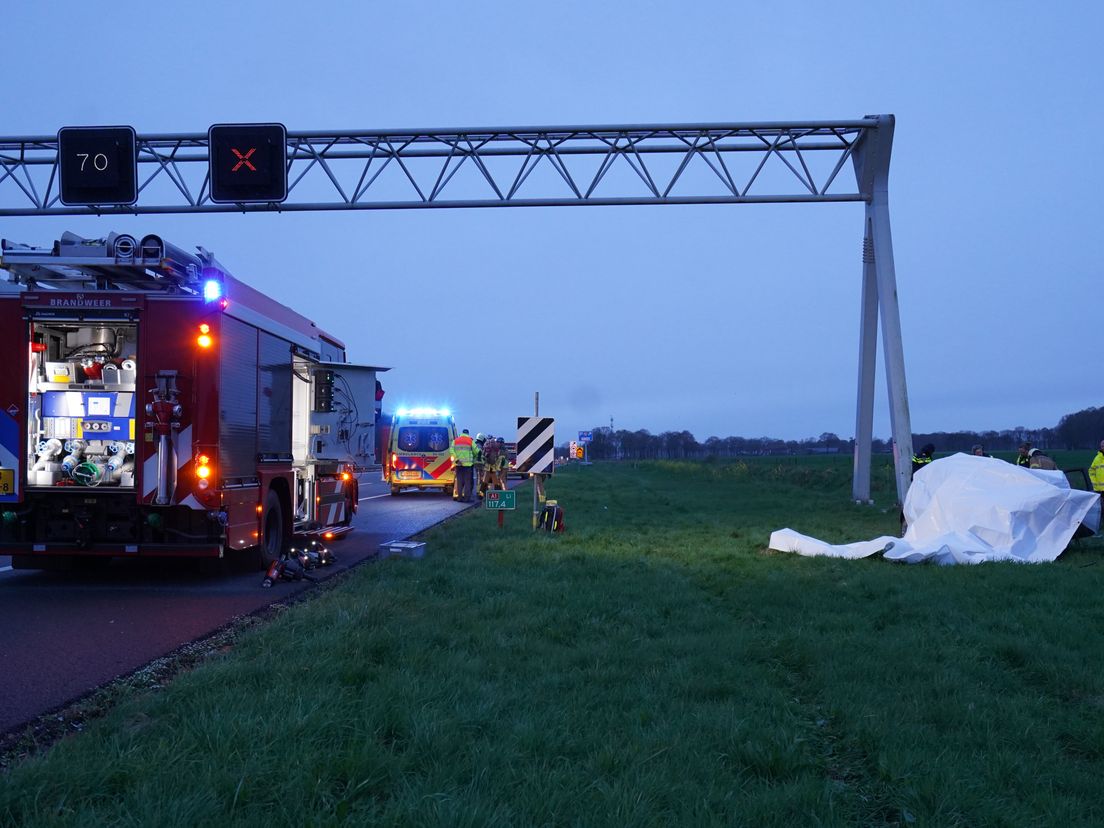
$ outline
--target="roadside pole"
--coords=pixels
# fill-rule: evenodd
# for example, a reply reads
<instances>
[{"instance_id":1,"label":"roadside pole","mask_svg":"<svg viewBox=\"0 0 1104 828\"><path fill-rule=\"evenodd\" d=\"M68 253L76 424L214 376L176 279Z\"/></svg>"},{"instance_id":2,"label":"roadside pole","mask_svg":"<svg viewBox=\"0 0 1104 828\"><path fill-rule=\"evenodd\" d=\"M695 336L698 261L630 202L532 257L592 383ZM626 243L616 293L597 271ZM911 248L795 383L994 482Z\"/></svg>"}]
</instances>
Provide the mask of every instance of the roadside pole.
<instances>
[{"instance_id":1,"label":"roadside pole","mask_svg":"<svg viewBox=\"0 0 1104 828\"><path fill-rule=\"evenodd\" d=\"M533 487L533 500L532 523L532 530L536 531L538 523L538 503L537 482L533 473L530 473L531 482ZM534 416L539 418L539 390L534 394Z\"/></svg>"}]
</instances>

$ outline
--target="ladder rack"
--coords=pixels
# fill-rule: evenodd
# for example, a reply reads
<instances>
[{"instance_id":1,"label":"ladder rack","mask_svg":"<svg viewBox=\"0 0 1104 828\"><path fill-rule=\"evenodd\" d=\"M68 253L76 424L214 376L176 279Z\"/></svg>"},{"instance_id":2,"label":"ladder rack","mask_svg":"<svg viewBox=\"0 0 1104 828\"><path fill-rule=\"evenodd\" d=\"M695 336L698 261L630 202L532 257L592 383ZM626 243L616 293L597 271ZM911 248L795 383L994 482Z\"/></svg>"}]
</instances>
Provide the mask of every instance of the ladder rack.
<instances>
[{"instance_id":1,"label":"ladder rack","mask_svg":"<svg viewBox=\"0 0 1104 828\"><path fill-rule=\"evenodd\" d=\"M191 254L152 235L146 236L139 243L133 236L113 233L102 239L86 239L67 231L51 248L40 248L4 240L0 241L0 268L7 269L9 282L30 289L69 291L121 290L202 295L204 278L226 273L210 253L200 247L197 254Z\"/></svg>"}]
</instances>

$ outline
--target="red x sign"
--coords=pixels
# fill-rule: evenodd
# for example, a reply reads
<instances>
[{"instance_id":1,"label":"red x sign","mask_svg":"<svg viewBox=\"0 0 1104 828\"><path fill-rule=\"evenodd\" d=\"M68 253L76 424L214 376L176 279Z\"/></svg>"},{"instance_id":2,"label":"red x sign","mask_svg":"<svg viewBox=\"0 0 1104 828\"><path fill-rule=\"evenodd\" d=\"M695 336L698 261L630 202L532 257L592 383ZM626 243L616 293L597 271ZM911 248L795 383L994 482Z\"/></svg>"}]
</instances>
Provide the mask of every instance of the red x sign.
<instances>
[{"instance_id":1,"label":"red x sign","mask_svg":"<svg viewBox=\"0 0 1104 828\"><path fill-rule=\"evenodd\" d=\"M256 151L256 147L252 147L243 155L237 148L231 148L232 151L239 160L230 171L237 172L242 165L247 166L250 171L256 171L256 167L248 160Z\"/></svg>"},{"instance_id":2,"label":"red x sign","mask_svg":"<svg viewBox=\"0 0 1104 828\"><path fill-rule=\"evenodd\" d=\"M271 204L286 201L288 191L287 170L288 164L286 127L277 123L253 124L214 124L208 130L208 170L210 186L209 193L211 202L217 204Z\"/></svg>"}]
</instances>

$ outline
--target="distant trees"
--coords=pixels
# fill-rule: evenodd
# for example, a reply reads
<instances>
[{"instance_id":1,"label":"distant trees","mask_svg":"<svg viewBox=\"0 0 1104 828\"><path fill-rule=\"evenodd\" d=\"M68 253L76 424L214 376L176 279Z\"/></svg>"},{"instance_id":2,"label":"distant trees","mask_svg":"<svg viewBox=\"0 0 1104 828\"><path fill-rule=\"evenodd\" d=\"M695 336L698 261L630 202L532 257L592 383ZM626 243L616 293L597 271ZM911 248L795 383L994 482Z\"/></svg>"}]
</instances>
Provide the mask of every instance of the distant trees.
<instances>
[{"instance_id":1,"label":"distant trees","mask_svg":"<svg viewBox=\"0 0 1104 828\"><path fill-rule=\"evenodd\" d=\"M974 444L982 444L987 451L1013 451L1023 442L1029 442L1035 447L1044 449L1057 447L1055 435L1057 430L1051 428L1029 429L1022 427L997 431L974 432L970 431L923 433L914 434L913 441L915 447L929 442L935 445L938 453L969 452Z\"/></svg>"},{"instance_id":2,"label":"distant trees","mask_svg":"<svg viewBox=\"0 0 1104 828\"><path fill-rule=\"evenodd\" d=\"M851 450L851 441L842 440L833 433L801 441L762 437L756 438L734 437L721 438L713 436L701 443L688 431L668 431L657 435L643 429L635 431L620 430L613 432L607 427L592 428L593 440L588 449L588 458L596 460L619 459L679 459L776 454L831 453Z\"/></svg>"},{"instance_id":3,"label":"distant trees","mask_svg":"<svg viewBox=\"0 0 1104 828\"><path fill-rule=\"evenodd\" d=\"M1078 448L1095 448L1104 437L1104 408L1091 407L1074 413L1063 416L1055 430L1063 448L1069 449Z\"/></svg>"},{"instance_id":4,"label":"distant trees","mask_svg":"<svg viewBox=\"0 0 1104 828\"><path fill-rule=\"evenodd\" d=\"M608 427L592 428L593 440L588 449L588 457L593 460L679 459L760 455L815 454L850 454L855 442L830 432L798 441L764 437L751 438L735 436L721 438L713 435L701 443L688 431L668 431L655 435L645 429L613 431ZM917 433L912 437L915 447L931 441L939 453L969 452L973 445L981 443L989 451L1013 451L1025 440L1040 448L1095 448L1104 436L1104 408L1090 408L1061 417L1058 427L1031 429L1020 426L1005 430ZM890 452L892 446L887 440L873 439L872 450L876 453Z\"/></svg>"}]
</instances>

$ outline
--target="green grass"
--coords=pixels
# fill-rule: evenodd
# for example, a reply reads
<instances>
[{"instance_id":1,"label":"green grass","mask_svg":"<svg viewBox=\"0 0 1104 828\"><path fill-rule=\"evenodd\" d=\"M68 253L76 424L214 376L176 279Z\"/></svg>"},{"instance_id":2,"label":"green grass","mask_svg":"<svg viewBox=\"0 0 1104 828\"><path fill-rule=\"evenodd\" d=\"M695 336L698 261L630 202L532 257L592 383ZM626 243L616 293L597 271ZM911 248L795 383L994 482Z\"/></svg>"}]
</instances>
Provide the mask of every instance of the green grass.
<instances>
[{"instance_id":1,"label":"green grass","mask_svg":"<svg viewBox=\"0 0 1104 828\"><path fill-rule=\"evenodd\" d=\"M0 779L0 824L494 825L1095 825L1104 820L1104 676L1098 666L1104 647L1100 542L1084 543L1050 566L907 567L880 560L807 559L765 550L770 531L785 526L835 542L893 534L898 520L886 458L875 458L873 508L850 504L850 459L821 457L708 463L660 462L576 468L557 476L548 489L566 508L568 534L555 537L530 533L526 491L500 531L491 512L474 513L427 533L427 559L387 561L363 567L343 584L245 637L237 647L158 692L134 698L88 729Z\"/></svg>"}]
</instances>

